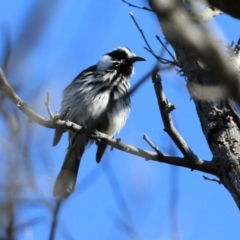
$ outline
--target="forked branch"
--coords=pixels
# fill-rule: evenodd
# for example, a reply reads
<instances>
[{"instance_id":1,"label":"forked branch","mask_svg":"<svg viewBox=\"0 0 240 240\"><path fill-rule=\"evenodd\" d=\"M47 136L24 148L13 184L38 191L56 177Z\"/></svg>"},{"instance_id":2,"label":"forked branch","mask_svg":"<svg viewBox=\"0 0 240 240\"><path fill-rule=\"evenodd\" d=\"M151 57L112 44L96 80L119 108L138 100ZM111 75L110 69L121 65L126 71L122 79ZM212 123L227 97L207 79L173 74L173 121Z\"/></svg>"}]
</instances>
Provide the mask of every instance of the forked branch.
<instances>
[{"instance_id":1,"label":"forked branch","mask_svg":"<svg viewBox=\"0 0 240 240\"><path fill-rule=\"evenodd\" d=\"M182 153L186 159L193 162L198 165L198 164L202 165L202 160L200 159L195 155L176 129L174 125L171 117L170 112L176 108L176 106L175 105L171 105L168 100L165 96L161 82L161 78L158 72L159 71L154 71L152 75L152 78L159 107L161 115L165 129L164 129L168 134L179 149Z\"/></svg>"},{"instance_id":2,"label":"forked branch","mask_svg":"<svg viewBox=\"0 0 240 240\"><path fill-rule=\"evenodd\" d=\"M173 165L201 171L207 173L211 174L216 175L216 167L214 163L209 161L198 161L197 164L193 161L189 161L191 155L187 155L183 158L165 155L160 152L156 146L154 146L151 142L150 146L154 148L155 151L153 152L141 149L128 144L122 142L103 133L99 132L95 130L96 131L91 131L88 135L89 138L93 140L99 140L104 141L110 146L120 150L143 158L147 160L151 160L165 163ZM74 123L69 121L65 121L58 119L54 117L50 108L50 100L48 96L47 101L47 108L51 118L54 118L50 120L47 120L41 116L34 111L18 96L10 85L4 75L0 68L0 88L12 101L30 120L35 122L45 127L54 129L58 128L62 128L66 130L70 130L77 133L82 134L86 134L85 129L78 125ZM146 142L150 143L150 140Z\"/></svg>"}]
</instances>

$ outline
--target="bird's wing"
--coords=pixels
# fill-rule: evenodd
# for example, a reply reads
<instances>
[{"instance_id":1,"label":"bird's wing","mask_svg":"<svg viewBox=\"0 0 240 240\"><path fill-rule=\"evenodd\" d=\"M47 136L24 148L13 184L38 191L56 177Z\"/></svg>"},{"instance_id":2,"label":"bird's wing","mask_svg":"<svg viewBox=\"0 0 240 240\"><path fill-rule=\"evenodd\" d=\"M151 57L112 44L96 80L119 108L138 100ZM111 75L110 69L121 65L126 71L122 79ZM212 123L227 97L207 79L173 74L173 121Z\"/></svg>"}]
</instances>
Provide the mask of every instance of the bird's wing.
<instances>
[{"instance_id":1,"label":"bird's wing","mask_svg":"<svg viewBox=\"0 0 240 240\"><path fill-rule=\"evenodd\" d=\"M63 94L62 107L60 111L60 119L64 120L68 120L80 125L86 125L99 116L105 109L108 103L109 99L109 92L105 90L107 90L109 83L107 77L106 72L96 70L96 64L84 70L64 89ZM61 138L63 131L60 130L56 130L53 142L53 146L57 145ZM103 78L104 75L107 78Z\"/></svg>"}]
</instances>

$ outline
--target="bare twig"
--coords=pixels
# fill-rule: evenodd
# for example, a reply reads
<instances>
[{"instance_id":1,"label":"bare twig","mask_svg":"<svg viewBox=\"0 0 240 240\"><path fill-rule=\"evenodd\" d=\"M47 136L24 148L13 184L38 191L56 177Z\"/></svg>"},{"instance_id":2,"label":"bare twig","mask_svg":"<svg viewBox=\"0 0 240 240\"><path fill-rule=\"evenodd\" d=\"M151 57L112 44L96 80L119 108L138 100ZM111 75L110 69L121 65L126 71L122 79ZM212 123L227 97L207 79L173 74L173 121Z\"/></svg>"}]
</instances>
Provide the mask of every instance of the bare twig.
<instances>
[{"instance_id":1,"label":"bare twig","mask_svg":"<svg viewBox=\"0 0 240 240\"><path fill-rule=\"evenodd\" d=\"M154 52L146 47L144 47L144 49L153 55L160 63L165 64L173 64L173 62L169 60L162 57L157 56Z\"/></svg>"},{"instance_id":2,"label":"bare twig","mask_svg":"<svg viewBox=\"0 0 240 240\"><path fill-rule=\"evenodd\" d=\"M214 178L209 178L205 176L203 176L204 180L209 180L210 181L217 182L219 185L223 183L219 180Z\"/></svg>"},{"instance_id":3,"label":"bare twig","mask_svg":"<svg viewBox=\"0 0 240 240\"><path fill-rule=\"evenodd\" d=\"M147 135L144 135L143 138L155 152L161 156L164 156L164 154L160 151L158 147L152 143L152 142L148 137Z\"/></svg>"},{"instance_id":4,"label":"bare twig","mask_svg":"<svg viewBox=\"0 0 240 240\"><path fill-rule=\"evenodd\" d=\"M51 119L54 119L54 115L51 110L50 105L50 94L48 91L47 93L45 105L47 108L47 110Z\"/></svg>"},{"instance_id":5,"label":"bare twig","mask_svg":"<svg viewBox=\"0 0 240 240\"><path fill-rule=\"evenodd\" d=\"M161 82L160 74L156 71L154 71L152 75L152 80L154 84L155 91L157 98L160 111L163 122L165 129L164 129L168 134L184 156L186 158L193 162L197 165L202 163L202 160L197 157L186 143L177 130L174 125L171 118L169 109L174 110L172 109L175 109L170 107L175 105L170 105L168 101L165 96Z\"/></svg>"},{"instance_id":6,"label":"bare twig","mask_svg":"<svg viewBox=\"0 0 240 240\"><path fill-rule=\"evenodd\" d=\"M109 103L106 109L96 121L94 121L90 124L89 125L87 129L85 129L81 126L78 125L70 121L66 120L66 121L58 119L57 120L55 119L47 120L33 111L15 92L5 77L1 69L0 70L0 90L2 90L14 103L20 110L28 116L30 120L48 128L56 129L61 127L62 131L71 130L77 133L83 133L83 131L85 135L89 135L91 132L102 118L103 118L107 111L113 107L116 101L113 101ZM151 75L152 69L142 77L133 87L128 94L132 95Z\"/></svg>"},{"instance_id":7,"label":"bare twig","mask_svg":"<svg viewBox=\"0 0 240 240\"><path fill-rule=\"evenodd\" d=\"M47 120L32 110L15 92L11 86L8 82L0 67L0 90L2 90L12 101L30 120L48 128L56 129L57 128L62 128L63 130L67 129L72 130L76 132L81 132L82 128L82 127L72 122L68 121L57 120L56 122L51 120Z\"/></svg>"},{"instance_id":8,"label":"bare twig","mask_svg":"<svg viewBox=\"0 0 240 240\"><path fill-rule=\"evenodd\" d=\"M123 142L109 136L96 130L94 130L89 136L90 138L94 140L101 139L101 141L105 141L110 146L128 153L145 158L147 160L157 160L158 158L157 154L154 152L147 151L130 145L123 143Z\"/></svg>"},{"instance_id":9,"label":"bare twig","mask_svg":"<svg viewBox=\"0 0 240 240\"><path fill-rule=\"evenodd\" d=\"M109 145L119 150L138 156L143 158L147 160L151 160L155 161L183 167L188 168L192 170L196 170L209 173L215 175L216 175L216 168L215 164L211 161L201 160L197 165L194 161L190 161L186 158L175 157L166 155L162 155L162 156L155 152L152 152L135 147L118 140L98 131L94 130L90 136L89 137L94 140L99 139L103 140L104 141Z\"/></svg>"},{"instance_id":10,"label":"bare twig","mask_svg":"<svg viewBox=\"0 0 240 240\"><path fill-rule=\"evenodd\" d=\"M209 28L205 25L197 26L193 24L182 1L170 0L166 1L148 0L151 7L155 12L158 18L167 41L171 44L176 53L178 60L184 69L184 71L188 68L187 60L192 61L192 59L199 59L208 69L210 77L225 87L228 94L226 97L232 97L240 102L240 83L238 79L237 71L234 70L233 64L229 61L227 61L218 44L216 43L214 34L210 34ZM179 16L182 16L181 21L179 21Z\"/></svg>"},{"instance_id":11,"label":"bare twig","mask_svg":"<svg viewBox=\"0 0 240 240\"><path fill-rule=\"evenodd\" d=\"M146 38L142 29L141 29L134 16L133 13L130 13L130 15L136 26L140 33L143 38L143 39L147 46L147 49L145 46L144 49L145 49L153 55L160 63L165 64L173 64L173 65L176 63L171 61L158 56L152 49Z\"/></svg>"},{"instance_id":12,"label":"bare twig","mask_svg":"<svg viewBox=\"0 0 240 240\"><path fill-rule=\"evenodd\" d=\"M123 2L127 4L131 7L133 7L139 9L145 10L153 12L152 9L148 8L144 6L145 7L140 7L132 4L124 0L122 0Z\"/></svg>"},{"instance_id":13,"label":"bare twig","mask_svg":"<svg viewBox=\"0 0 240 240\"><path fill-rule=\"evenodd\" d=\"M58 218L60 209L62 202L62 200L60 199L58 199L55 206L53 213L53 218L50 231L49 240L53 240L55 239L55 235L57 227Z\"/></svg>"},{"instance_id":14,"label":"bare twig","mask_svg":"<svg viewBox=\"0 0 240 240\"><path fill-rule=\"evenodd\" d=\"M130 12L130 15L135 24L143 38L145 43L146 43L147 46L150 52L156 57L158 57L154 52L148 42L144 34L142 29L141 29L134 16L132 12Z\"/></svg>"},{"instance_id":15,"label":"bare twig","mask_svg":"<svg viewBox=\"0 0 240 240\"><path fill-rule=\"evenodd\" d=\"M179 68L180 66L178 62L177 62L175 57L173 55L168 49L164 43L162 41L158 35L156 35L156 39L159 41L162 46L167 52L171 57L172 59L176 66L177 65Z\"/></svg>"},{"instance_id":16,"label":"bare twig","mask_svg":"<svg viewBox=\"0 0 240 240\"><path fill-rule=\"evenodd\" d=\"M169 114L174 110L176 109L176 105L167 104L165 109L164 110L165 113Z\"/></svg>"},{"instance_id":17,"label":"bare twig","mask_svg":"<svg viewBox=\"0 0 240 240\"><path fill-rule=\"evenodd\" d=\"M144 49L151 53L157 60L158 61L163 64L168 64L175 65L179 67L181 66L178 64L174 58L173 57L174 61L169 60L162 57L160 57L153 51L145 36L145 35L142 29L141 29L134 16L133 13L130 13L130 15L136 26L140 33L143 38L144 42L146 43L147 47L144 47ZM164 47L163 50L166 50L166 47ZM161 55L160 53L160 56L163 54L163 51Z\"/></svg>"},{"instance_id":18,"label":"bare twig","mask_svg":"<svg viewBox=\"0 0 240 240\"><path fill-rule=\"evenodd\" d=\"M212 162L202 160L197 163L189 161L189 157L188 155L183 158L168 156L167 155L161 156L155 152L148 151L126 144L111 137L103 133L97 131L93 131L94 127L97 122L93 123L86 129L72 122L68 121L59 120L55 121L51 120L46 120L42 117L37 114L29 107L23 101L14 91L4 76L0 68L0 89L14 102L16 106L32 120L41 125L46 127L55 129L57 128L68 129L72 131L77 133L86 134L90 138L94 140L100 139L104 141L109 145L115 148L123 151L143 158L149 160L151 160L184 167L191 169L197 170L211 174L216 175L216 165ZM131 94L136 91L141 84L150 76L148 72L135 86L132 90ZM112 107L111 104L108 108ZM101 118L102 116L98 117Z\"/></svg>"}]
</instances>

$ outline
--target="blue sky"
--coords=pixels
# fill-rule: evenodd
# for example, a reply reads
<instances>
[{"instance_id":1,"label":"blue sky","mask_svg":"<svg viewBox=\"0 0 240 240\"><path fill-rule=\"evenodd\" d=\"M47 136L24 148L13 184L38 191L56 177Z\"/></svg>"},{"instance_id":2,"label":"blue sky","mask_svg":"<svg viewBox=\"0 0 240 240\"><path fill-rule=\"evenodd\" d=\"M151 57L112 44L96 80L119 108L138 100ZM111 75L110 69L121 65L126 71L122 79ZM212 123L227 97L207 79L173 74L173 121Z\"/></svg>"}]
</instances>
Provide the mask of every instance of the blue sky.
<instances>
[{"instance_id":1,"label":"blue sky","mask_svg":"<svg viewBox=\"0 0 240 240\"><path fill-rule=\"evenodd\" d=\"M145 160L116 150L107 152L99 166L95 160L96 146L92 145L84 154L80 168L76 190L64 203L60 212L56 239L82 239L86 240L135 239L124 227L124 223L130 225L141 239L156 240L175 239L194 240L207 239L239 239L239 212L231 196L222 185L203 180L203 173ZM13 47L20 38L26 41L11 53L7 76L11 82L24 84L24 89L17 93L39 113L48 118L44 103L47 91L51 92L51 106L54 113L60 109L61 93L64 87L69 84L78 73L89 66L95 64L103 54L118 46L127 46L139 56L143 57L148 61L136 63L135 74L131 81L132 86L155 64L154 58L144 49L145 44L128 13L133 12L138 22L156 53L160 52L161 48L154 35L163 37L154 13L131 8L119 0L85 1L54 1L50 4L46 1L26 1L0 0L0 29L2 37L7 33ZM142 138L145 133L165 154L182 156L164 131L151 79L148 79L132 97L132 110L126 125L118 136L125 142L135 146L150 150ZM43 198L49 203L54 203L52 192L54 182L62 163L67 145L67 135L63 138L59 145L53 148L52 143L53 131L34 124L29 125L29 134L33 139L30 154L33 160L34 174L38 190L27 187L24 195L32 201ZM198 157L209 160L212 156L202 132L194 106L185 87L186 81L172 70L162 72L164 90L171 103L177 105L177 109L172 113L173 120L180 133ZM19 222L35 218L41 219L30 227L24 227L19 233L19 239L47 239L51 222L51 211L45 206L19 206ZM213 28L216 38L223 39L223 44L238 40L239 22L223 14L208 25ZM33 29L25 29L26 23L31 24L29 16L36 17L36 10L42 13L37 26ZM0 61L2 65L5 48L4 36L0 40ZM142 6L147 4L140 0L136 0L131 3ZM5 132L2 121L0 131ZM34 8L37 2L38 7Z\"/></svg>"}]
</instances>

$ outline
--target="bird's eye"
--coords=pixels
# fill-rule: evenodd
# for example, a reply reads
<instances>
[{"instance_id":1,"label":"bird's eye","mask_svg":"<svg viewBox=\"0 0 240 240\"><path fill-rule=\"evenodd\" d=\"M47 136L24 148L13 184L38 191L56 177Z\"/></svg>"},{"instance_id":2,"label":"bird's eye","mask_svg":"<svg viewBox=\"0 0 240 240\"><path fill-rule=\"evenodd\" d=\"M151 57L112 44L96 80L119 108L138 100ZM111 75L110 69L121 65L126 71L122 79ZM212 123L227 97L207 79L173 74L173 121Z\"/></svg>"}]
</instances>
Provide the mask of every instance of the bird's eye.
<instances>
[{"instance_id":1,"label":"bird's eye","mask_svg":"<svg viewBox=\"0 0 240 240\"><path fill-rule=\"evenodd\" d=\"M118 67L120 63L119 61L113 61L113 65L116 67Z\"/></svg>"}]
</instances>

